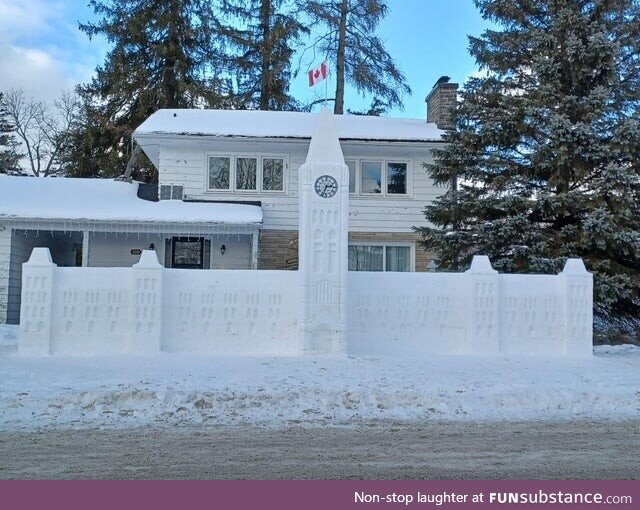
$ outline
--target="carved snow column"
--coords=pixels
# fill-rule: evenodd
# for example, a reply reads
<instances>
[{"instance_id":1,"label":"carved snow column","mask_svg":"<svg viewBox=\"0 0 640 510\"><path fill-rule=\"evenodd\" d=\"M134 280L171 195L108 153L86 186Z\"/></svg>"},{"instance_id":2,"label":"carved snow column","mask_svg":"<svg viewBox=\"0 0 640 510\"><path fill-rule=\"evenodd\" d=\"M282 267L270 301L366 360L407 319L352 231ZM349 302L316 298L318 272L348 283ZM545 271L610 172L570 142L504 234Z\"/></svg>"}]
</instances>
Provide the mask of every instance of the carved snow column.
<instances>
[{"instance_id":1,"label":"carved snow column","mask_svg":"<svg viewBox=\"0 0 640 510\"><path fill-rule=\"evenodd\" d=\"M133 316L131 324L131 335L130 348L131 352L148 353L159 352L161 348L163 292L162 278L164 269L159 262L155 250L143 250L139 262L132 267L133 291Z\"/></svg>"},{"instance_id":2,"label":"carved snow column","mask_svg":"<svg viewBox=\"0 0 640 510\"><path fill-rule=\"evenodd\" d=\"M57 266L52 260L49 248L34 248L28 261L22 264L22 279L20 323L19 353L29 355L49 355L51 351L52 321L52 308L55 273Z\"/></svg>"},{"instance_id":3,"label":"carved snow column","mask_svg":"<svg viewBox=\"0 0 640 510\"><path fill-rule=\"evenodd\" d=\"M299 229L299 283L298 336L301 352L309 354L339 354L345 352L346 314L346 288L348 245L348 224L349 176L337 135L332 114L326 108L320 112L305 163L299 169L300 218Z\"/></svg>"},{"instance_id":4,"label":"carved snow column","mask_svg":"<svg viewBox=\"0 0 640 510\"><path fill-rule=\"evenodd\" d=\"M593 356L593 319L592 315L593 305L593 275L586 270L582 259L568 259L563 270L560 274L561 283L564 287L564 302L565 346L567 355L576 356Z\"/></svg>"},{"instance_id":5,"label":"carved snow column","mask_svg":"<svg viewBox=\"0 0 640 510\"><path fill-rule=\"evenodd\" d=\"M500 340L499 307L499 276L497 271L493 269L488 256L474 256L469 270L465 271L465 276L468 280L468 294L470 301L468 310L467 337L467 349L468 353L494 355L504 350Z\"/></svg>"}]
</instances>

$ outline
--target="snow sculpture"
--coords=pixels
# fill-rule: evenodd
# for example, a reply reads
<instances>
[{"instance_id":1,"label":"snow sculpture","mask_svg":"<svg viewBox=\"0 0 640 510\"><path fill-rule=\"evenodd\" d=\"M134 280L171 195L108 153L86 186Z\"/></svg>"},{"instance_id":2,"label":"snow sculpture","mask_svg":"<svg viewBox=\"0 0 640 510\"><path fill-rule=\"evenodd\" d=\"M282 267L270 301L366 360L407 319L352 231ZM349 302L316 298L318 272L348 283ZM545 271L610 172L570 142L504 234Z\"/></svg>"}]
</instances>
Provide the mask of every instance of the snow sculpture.
<instances>
[{"instance_id":1,"label":"snow sculpture","mask_svg":"<svg viewBox=\"0 0 640 510\"><path fill-rule=\"evenodd\" d=\"M299 286L298 339L302 352L336 354L345 353L346 309L346 280L347 276L349 176L331 113L325 109L320 112L305 163L299 168L300 204L299 235Z\"/></svg>"},{"instance_id":2,"label":"snow sculpture","mask_svg":"<svg viewBox=\"0 0 640 510\"><path fill-rule=\"evenodd\" d=\"M568 259L562 271L559 276L564 279L564 292L565 302L564 306L565 340L565 354L571 356L591 356L593 345L593 274L587 271L582 259Z\"/></svg>"},{"instance_id":3,"label":"snow sculpture","mask_svg":"<svg viewBox=\"0 0 640 510\"><path fill-rule=\"evenodd\" d=\"M469 315L465 351L479 353L496 353L504 350L500 344L499 311L499 281L498 272L492 268L491 262L487 256L474 256L470 268L465 273L468 277L467 293L466 297L469 301L468 311Z\"/></svg>"},{"instance_id":4,"label":"snow sculpture","mask_svg":"<svg viewBox=\"0 0 640 510\"><path fill-rule=\"evenodd\" d=\"M51 353L52 327L52 304L54 289L54 279L57 266L52 260L49 248L34 248L29 260L23 264L23 281L21 293L21 313L19 350L20 354L37 355L47 355Z\"/></svg>"},{"instance_id":5,"label":"snow sculpture","mask_svg":"<svg viewBox=\"0 0 640 510\"><path fill-rule=\"evenodd\" d=\"M162 320L163 290L162 276L164 268L159 262L155 250L143 250L139 262L132 267L134 304L135 310L132 327L132 337L131 348L132 352L147 353L159 352L161 348Z\"/></svg>"}]
</instances>

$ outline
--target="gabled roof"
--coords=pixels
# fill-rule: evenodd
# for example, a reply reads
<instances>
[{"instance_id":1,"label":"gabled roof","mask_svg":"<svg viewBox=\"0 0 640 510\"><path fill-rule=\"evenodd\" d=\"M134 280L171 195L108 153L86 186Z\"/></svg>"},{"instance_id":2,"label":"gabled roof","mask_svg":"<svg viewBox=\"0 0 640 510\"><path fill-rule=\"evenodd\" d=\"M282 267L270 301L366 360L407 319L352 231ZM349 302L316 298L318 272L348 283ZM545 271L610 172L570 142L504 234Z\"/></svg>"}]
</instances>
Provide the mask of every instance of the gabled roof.
<instances>
[{"instance_id":1,"label":"gabled roof","mask_svg":"<svg viewBox=\"0 0 640 510\"><path fill-rule=\"evenodd\" d=\"M194 203L172 200L153 202L140 199L137 195L138 183L132 183L102 179L44 178L0 176L0 221L8 219L82 220L93 221L183 224L219 224L242 225L253 224L258 225L262 223L262 208L254 205L223 203Z\"/></svg>"},{"instance_id":2,"label":"gabled roof","mask_svg":"<svg viewBox=\"0 0 640 510\"><path fill-rule=\"evenodd\" d=\"M133 137L170 134L198 136L307 139L311 139L319 113L268 111L193 109L162 109L153 114L134 131ZM334 115L339 140L404 141L420 142L439 141L444 133L432 123L428 123L423 119L411 119L350 115Z\"/></svg>"}]
</instances>

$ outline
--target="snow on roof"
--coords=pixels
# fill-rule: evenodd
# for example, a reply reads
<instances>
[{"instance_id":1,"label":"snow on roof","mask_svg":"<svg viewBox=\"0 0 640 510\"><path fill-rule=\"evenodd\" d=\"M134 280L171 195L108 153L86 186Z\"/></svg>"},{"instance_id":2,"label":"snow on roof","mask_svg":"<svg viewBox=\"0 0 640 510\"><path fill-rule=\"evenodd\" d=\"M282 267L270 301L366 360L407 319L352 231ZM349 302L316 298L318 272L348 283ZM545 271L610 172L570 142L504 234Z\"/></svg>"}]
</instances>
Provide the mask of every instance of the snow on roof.
<instances>
[{"instance_id":1,"label":"snow on roof","mask_svg":"<svg viewBox=\"0 0 640 510\"><path fill-rule=\"evenodd\" d=\"M262 220L262 208L254 205L220 203L192 203L175 200L154 202L143 200L137 197L138 183L131 183L102 179L50 178L36 178L5 176L0 176L0 220L8 218L29 219L86 220L136 222L189 223L260 224Z\"/></svg>"},{"instance_id":2,"label":"snow on roof","mask_svg":"<svg viewBox=\"0 0 640 510\"><path fill-rule=\"evenodd\" d=\"M154 113L134 131L134 138L142 135L169 134L212 136L285 138L311 138L318 118L318 113L267 111L194 109L163 109ZM418 142L439 141L444 133L432 123L428 123L423 119L411 119L350 115L335 115L335 122L339 139L344 140L414 141Z\"/></svg>"}]
</instances>

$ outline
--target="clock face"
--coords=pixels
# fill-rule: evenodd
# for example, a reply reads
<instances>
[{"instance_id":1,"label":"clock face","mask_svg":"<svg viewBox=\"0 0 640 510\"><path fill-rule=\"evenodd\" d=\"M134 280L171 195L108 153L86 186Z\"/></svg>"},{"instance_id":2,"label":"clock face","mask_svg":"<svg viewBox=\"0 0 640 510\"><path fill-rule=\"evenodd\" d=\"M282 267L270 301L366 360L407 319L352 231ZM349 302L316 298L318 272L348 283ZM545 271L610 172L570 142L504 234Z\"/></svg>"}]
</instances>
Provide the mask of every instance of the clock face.
<instances>
[{"instance_id":1,"label":"clock face","mask_svg":"<svg viewBox=\"0 0 640 510\"><path fill-rule=\"evenodd\" d=\"M315 183L315 191L320 197L325 198L331 198L337 193L338 189L338 184L335 178L331 176L327 175L323 175L318 178Z\"/></svg>"}]
</instances>

